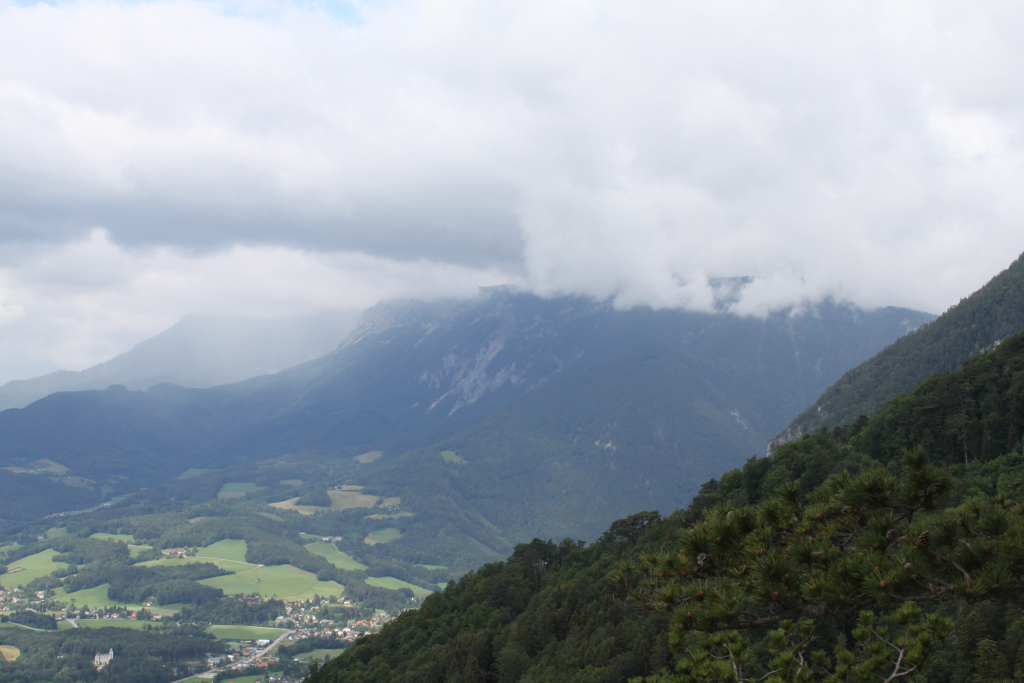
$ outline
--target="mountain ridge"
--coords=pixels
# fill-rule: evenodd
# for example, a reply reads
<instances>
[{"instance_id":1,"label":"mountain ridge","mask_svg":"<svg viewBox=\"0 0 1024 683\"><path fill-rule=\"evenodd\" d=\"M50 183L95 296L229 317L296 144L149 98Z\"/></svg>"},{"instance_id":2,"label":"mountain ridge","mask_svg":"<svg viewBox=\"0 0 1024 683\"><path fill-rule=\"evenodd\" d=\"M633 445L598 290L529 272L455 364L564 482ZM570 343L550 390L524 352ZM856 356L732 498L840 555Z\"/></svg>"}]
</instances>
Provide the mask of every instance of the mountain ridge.
<instances>
[{"instance_id":1,"label":"mountain ridge","mask_svg":"<svg viewBox=\"0 0 1024 683\"><path fill-rule=\"evenodd\" d=\"M873 415L887 401L898 394L908 392L934 373L954 371L970 358L994 347L1000 340L1024 330L1024 253L981 288L929 323L897 340L863 363L848 371L800 414L769 444L769 454L777 446L796 439L823 426L832 427L851 423L861 415Z\"/></svg>"}]
</instances>

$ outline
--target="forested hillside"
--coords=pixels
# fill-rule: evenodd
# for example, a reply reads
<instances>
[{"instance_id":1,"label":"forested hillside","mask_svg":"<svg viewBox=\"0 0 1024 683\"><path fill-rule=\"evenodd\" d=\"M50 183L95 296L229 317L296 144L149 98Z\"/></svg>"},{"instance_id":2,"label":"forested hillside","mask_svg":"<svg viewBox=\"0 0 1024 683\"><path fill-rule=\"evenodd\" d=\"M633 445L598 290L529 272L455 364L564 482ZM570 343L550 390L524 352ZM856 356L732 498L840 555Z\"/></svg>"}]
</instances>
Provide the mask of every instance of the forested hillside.
<instances>
[{"instance_id":1,"label":"forested hillside","mask_svg":"<svg viewBox=\"0 0 1024 683\"><path fill-rule=\"evenodd\" d=\"M907 630L907 656L895 665L914 667L927 655L919 680L938 683L1014 680L1024 671L1024 611L1010 585L1020 579L1020 548L1013 540L1024 533L1024 334L1004 341L996 350L970 360L957 372L938 376L891 402L874 417L783 446L772 458L750 459L743 467L706 483L690 507L663 518L646 511L618 521L595 543L536 541L518 546L509 560L483 566L310 675L309 683L363 683L372 681L622 681L674 669L682 661L682 672L658 679L666 682L710 675L709 651L739 658L754 679L785 663L787 640L795 633L777 614L817 615L818 628L806 650L820 649L815 662L847 662L868 679L893 661L881 650L874 650L860 610L874 608L877 621L896 635ZM746 586L736 592L740 608L765 615L765 626L744 632L751 645L744 649L739 640L700 645L697 664L681 648L683 635L713 626L715 618L739 628L727 605L701 621L670 605L703 598L710 581L733 581L728 557L743 557L742 536L721 535L744 519L759 519L788 540L763 546L777 562L793 562L780 555L808 545L809 571L797 565L778 565L780 576L771 580L787 586L789 572L811 572L816 561L849 573L842 581L847 588L819 594L817 585L798 583L792 598L774 597L766 572L775 571L759 561ZM653 600L670 611L647 610L628 598L623 571L652 571ZM836 549L842 544L832 525L859 539L847 569ZM923 613L896 604L921 604ZM915 572L929 574L928 582L918 582Z\"/></svg>"},{"instance_id":2,"label":"forested hillside","mask_svg":"<svg viewBox=\"0 0 1024 683\"><path fill-rule=\"evenodd\" d=\"M950 372L958 368L969 358L991 348L1000 340L1024 330L1024 254L983 287L928 324L894 342L872 358L849 371L796 418L779 438L782 443L822 427L850 424L861 415L872 415L894 396L909 391L934 373Z\"/></svg>"}]
</instances>

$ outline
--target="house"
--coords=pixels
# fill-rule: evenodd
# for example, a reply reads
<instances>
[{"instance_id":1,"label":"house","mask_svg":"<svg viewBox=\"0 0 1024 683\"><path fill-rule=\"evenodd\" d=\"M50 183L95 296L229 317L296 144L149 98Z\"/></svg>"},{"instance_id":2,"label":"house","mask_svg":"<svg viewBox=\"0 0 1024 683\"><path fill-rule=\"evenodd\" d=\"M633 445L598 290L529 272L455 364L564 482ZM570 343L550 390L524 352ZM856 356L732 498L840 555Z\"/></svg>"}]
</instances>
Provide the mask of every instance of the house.
<instances>
[{"instance_id":1,"label":"house","mask_svg":"<svg viewBox=\"0 0 1024 683\"><path fill-rule=\"evenodd\" d=\"M108 653L103 654L99 653L94 656L93 665L97 670L101 670L107 666L112 660L114 656L114 650L111 648Z\"/></svg>"}]
</instances>

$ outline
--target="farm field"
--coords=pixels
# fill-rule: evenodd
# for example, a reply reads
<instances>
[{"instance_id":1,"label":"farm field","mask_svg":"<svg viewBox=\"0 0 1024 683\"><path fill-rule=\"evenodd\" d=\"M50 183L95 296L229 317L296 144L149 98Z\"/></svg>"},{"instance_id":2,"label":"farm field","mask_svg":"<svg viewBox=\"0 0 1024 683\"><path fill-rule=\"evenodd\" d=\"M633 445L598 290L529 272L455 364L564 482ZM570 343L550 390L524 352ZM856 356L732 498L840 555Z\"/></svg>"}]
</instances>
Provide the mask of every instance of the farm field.
<instances>
[{"instance_id":1,"label":"farm field","mask_svg":"<svg viewBox=\"0 0 1024 683\"><path fill-rule=\"evenodd\" d=\"M202 557L229 560L244 563L247 550L247 546L245 540L236 540L230 539L220 541L205 547L197 549L197 556Z\"/></svg>"},{"instance_id":2,"label":"farm field","mask_svg":"<svg viewBox=\"0 0 1024 683\"><path fill-rule=\"evenodd\" d=\"M417 598L422 598L434 592L393 577L370 577L365 580L366 583L373 586L397 590L403 588L407 588L413 591Z\"/></svg>"},{"instance_id":3,"label":"farm field","mask_svg":"<svg viewBox=\"0 0 1024 683\"><path fill-rule=\"evenodd\" d=\"M210 563L228 571L234 573L247 571L257 566L252 564L230 560L205 557L186 557L184 558L166 558L139 563L139 566L145 566L149 567L156 566L167 567L180 566L192 563L203 562Z\"/></svg>"},{"instance_id":4,"label":"farm field","mask_svg":"<svg viewBox=\"0 0 1024 683\"><path fill-rule=\"evenodd\" d=\"M132 604L127 604L109 599L107 592L109 585L105 583L95 587L67 594L59 599L63 602L70 605L73 600L76 606L80 608L87 605L92 609L103 607L122 606L134 610L142 609L142 605ZM181 604L147 607L150 612L164 616L171 616L182 608Z\"/></svg>"},{"instance_id":5,"label":"farm field","mask_svg":"<svg viewBox=\"0 0 1024 683\"><path fill-rule=\"evenodd\" d=\"M337 550L336 546L332 543L320 542L305 545L309 552L323 557L340 569L351 571L366 569L367 567L350 556Z\"/></svg>"},{"instance_id":6,"label":"farm field","mask_svg":"<svg viewBox=\"0 0 1024 683\"><path fill-rule=\"evenodd\" d=\"M140 566L178 566L198 562L207 562L233 573L244 572L259 566L244 561L247 550L246 542L241 540L229 540L220 541L205 547L197 548L197 555L181 558L173 557L166 557L141 563Z\"/></svg>"},{"instance_id":7,"label":"farm field","mask_svg":"<svg viewBox=\"0 0 1024 683\"><path fill-rule=\"evenodd\" d=\"M355 508L371 508L376 506L379 497L363 493L357 490L331 490L327 492L332 501L331 510L341 510ZM269 504L275 508L285 510L293 510L305 515L310 515L329 508L296 504L300 497Z\"/></svg>"},{"instance_id":8,"label":"farm field","mask_svg":"<svg viewBox=\"0 0 1024 683\"><path fill-rule=\"evenodd\" d=\"M445 463L454 464L466 464L466 460L453 451L442 451L440 455L442 459Z\"/></svg>"},{"instance_id":9,"label":"farm field","mask_svg":"<svg viewBox=\"0 0 1024 683\"><path fill-rule=\"evenodd\" d=\"M225 483L216 497L220 499L235 499L244 497L248 493L256 492L264 488L254 483Z\"/></svg>"},{"instance_id":10,"label":"farm field","mask_svg":"<svg viewBox=\"0 0 1024 683\"><path fill-rule=\"evenodd\" d=\"M334 581L326 582L318 581L314 574L299 569L291 565L276 565L255 568L234 574L201 580L201 583L222 589L226 595L243 594L258 594L265 598L273 598L296 600L312 598L316 594L323 596L344 595L344 587Z\"/></svg>"},{"instance_id":11,"label":"farm field","mask_svg":"<svg viewBox=\"0 0 1024 683\"><path fill-rule=\"evenodd\" d=\"M398 539L401 535L399 529L395 528L387 528L372 532L363 541L368 545L375 545L381 543L387 543Z\"/></svg>"},{"instance_id":12,"label":"farm field","mask_svg":"<svg viewBox=\"0 0 1024 683\"><path fill-rule=\"evenodd\" d=\"M312 660L323 661L325 656L328 656L332 659L345 651L344 649L331 649L327 650L316 650L306 653L296 655L296 657L304 661L308 662Z\"/></svg>"},{"instance_id":13,"label":"farm field","mask_svg":"<svg viewBox=\"0 0 1024 683\"><path fill-rule=\"evenodd\" d=\"M106 627L125 628L136 630L145 630L146 626L157 627L161 622L139 621L135 621L127 619L79 619L75 621L79 628L102 628ZM58 630L66 630L72 628L65 620L58 622Z\"/></svg>"},{"instance_id":14,"label":"farm field","mask_svg":"<svg viewBox=\"0 0 1024 683\"><path fill-rule=\"evenodd\" d=\"M0 648L0 656L2 656L4 660L8 662L15 661L21 654L19 648L12 646L2 645Z\"/></svg>"},{"instance_id":15,"label":"farm field","mask_svg":"<svg viewBox=\"0 0 1024 683\"><path fill-rule=\"evenodd\" d=\"M104 540L122 541L128 544L134 544L135 540L133 535L125 534L120 534L102 533L93 533L89 538Z\"/></svg>"},{"instance_id":16,"label":"farm field","mask_svg":"<svg viewBox=\"0 0 1024 683\"><path fill-rule=\"evenodd\" d=\"M288 630L266 627L234 625L212 625L207 627L206 631L212 634L219 640L238 640L243 641L264 639L275 640Z\"/></svg>"},{"instance_id":17,"label":"farm field","mask_svg":"<svg viewBox=\"0 0 1024 683\"><path fill-rule=\"evenodd\" d=\"M21 559L8 565L7 573L0 575L0 586L8 588L27 584L36 578L48 575L56 570L65 568L67 564L52 561L53 556L58 554L54 549L48 549Z\"/></svg>"},{"instance_id":18,"label":"farm field","mask_svg":"<svg viewBox=\"0 0 1024 683\"><path fill-rule=\"evenodd\" d=\"M371 451L354 457L353 459L362 464L369 464L384 456L382 451Z\"/></svg>"},{"instance_id":19,"label":"farm field","mask_svg":"<svg viewBox=\"0 0 1024 683\"><path fill-rule=\"evenodd\" d=\"M260 675L242 676L223 679L223 683L254 683L257 681L261 681L264 679L264 675ZM209 678L203 679L198 677L194 679L189 679L182 683L190 683L194 680L198 682L209 683L213 680ZM273 669L276 671L280 669Z\"/></svg>"}]
</instances>

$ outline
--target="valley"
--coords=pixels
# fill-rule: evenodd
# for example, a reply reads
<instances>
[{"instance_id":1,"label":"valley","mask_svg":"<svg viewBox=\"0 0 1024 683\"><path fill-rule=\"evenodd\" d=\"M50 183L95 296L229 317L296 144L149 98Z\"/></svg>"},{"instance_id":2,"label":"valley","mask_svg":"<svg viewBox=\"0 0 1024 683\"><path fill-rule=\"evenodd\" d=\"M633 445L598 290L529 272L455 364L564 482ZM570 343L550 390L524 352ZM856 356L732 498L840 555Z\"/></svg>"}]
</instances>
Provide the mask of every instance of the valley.
<instances>
[{"instance_id":1,"label":"valley","mask_svg":"<svg viewBox=\"0 0 1024 683\"><path fill-rule=\"evenodd\" d=\"M872 461L892 462L891 420L839 428L822 447L800 440L762 458L767 442L844 373L920 325L932 317L906 310L858 311L827 301L808 311L786 311L763 319L672 311L617 311L577 297L548 300L498 288L467 304L384 304L367 313L349 338L332 354L275 375L210 389L187 389L165 385L138 392L121 387L55 394L22 409L0 412L0 462L6 469L0 580L12 646L24 653L28 638L75 638L129 631L140 643L173 640L197 656L162 663L160 681L234 665L237 676L277 670L282 680L300 680L312 655L350 662L359 634L414 626L436 610L440 596L461 596L478 582L525 561L546 568L524 583L503 587L512 619L527 618L526 604L563 580L562 568L578 567L580 606L599 599L612 560L637 552L631 524L652 530L648 545L722 499L755 503L768 493L729 488L752 472L779 484L802 476L810 489L842 466L857 472ZM540 653L524 642L519 650L486 655L493 671L528 671ZM662 620L629 622L653 644ZM623 617L592 605L597 622ZM647 667L669 658L650 650ZM387 672L401 666L398 654L389 657ZM265 651L256 642L282 640Z\"/></svg>"}]
</instances>

